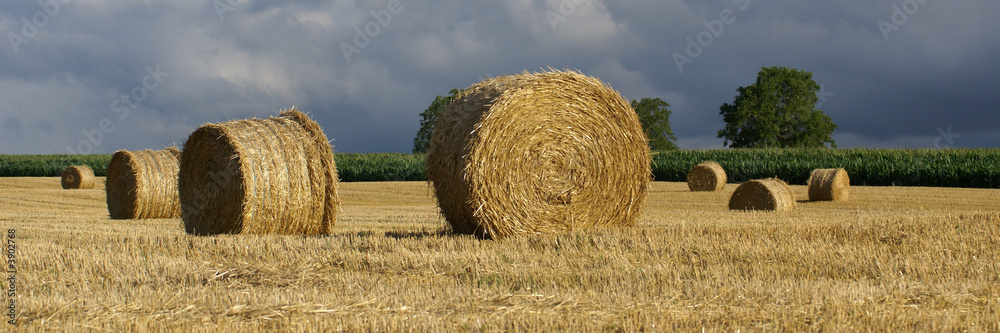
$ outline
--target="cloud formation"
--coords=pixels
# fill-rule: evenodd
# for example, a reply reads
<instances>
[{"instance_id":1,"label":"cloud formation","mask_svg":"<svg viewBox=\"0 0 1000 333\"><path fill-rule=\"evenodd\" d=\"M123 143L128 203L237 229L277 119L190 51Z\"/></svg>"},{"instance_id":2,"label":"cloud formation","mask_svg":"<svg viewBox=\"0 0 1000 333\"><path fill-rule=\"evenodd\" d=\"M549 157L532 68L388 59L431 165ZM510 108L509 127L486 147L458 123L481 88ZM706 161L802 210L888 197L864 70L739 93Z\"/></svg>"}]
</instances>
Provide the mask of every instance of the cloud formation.
<instances>
[{"instance_id":1,"label":"cloud formation","mask_svg":"<svg viewBox=\"0 0 1000 333\"><path fill-rule=\"evenodd\" d=\"M989 0L967 0L958 5L919 0L826 2L734 0L717 1L513 0L486 2L387 0L374 1L318 0L279 2L228 0L117 2L94 0L7 1L0 9L0 129L0 153L108 153L118 149L158 148L183 141L199 124L251 117L266 117L293 105L312 114L340 152L409 152L419 124L419 115L436 96L485 78L553 67L579 70L602 79L631 99L658 96L671 104L673 129L682 148L718 148L723 142L714 135L723 125L717 108L733 100L738 87L753 83L760 67L780 65L811 71L825 91L822 109L840 125L834 136L840 147L936 147L943 142L956 147L1000 147L999 91L1000 25L1000 3ZM677 53L691 59L678 70Z\"/></svg>"}]
</instances>

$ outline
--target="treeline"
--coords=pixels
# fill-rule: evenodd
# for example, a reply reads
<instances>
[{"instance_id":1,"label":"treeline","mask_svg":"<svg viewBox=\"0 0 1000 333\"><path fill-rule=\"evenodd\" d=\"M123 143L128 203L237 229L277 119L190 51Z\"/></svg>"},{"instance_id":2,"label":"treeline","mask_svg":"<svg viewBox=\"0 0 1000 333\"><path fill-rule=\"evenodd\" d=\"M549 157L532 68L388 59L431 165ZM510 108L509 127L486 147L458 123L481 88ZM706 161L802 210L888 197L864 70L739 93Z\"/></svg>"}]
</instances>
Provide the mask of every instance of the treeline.
<instances>
[{"instance_id":1,"label":"treeline","mask_svg":"<svg viewBox=\"0 0 1000 333\"><path fill-rule=\"evenodd\" d=\"M910 186L1000 188L1000 149L736 149L712 150L673 150L654 153L652 165L654 180L684 182L689 169L704 160L716 161L726 169L730 184L759 178L778 177L792 184L805 184L813 168L843 168L848 169L852 185L887 186ZM364 154L339 153L335 155L339 177L345 182L368 181L426 181L425 154L378 153ZM82 164L89 165L97 176L104 176L110 155L0 155L0 176L7 177L42 176L46 177L59 176L65 167Z\"/></svg>"}]
</instances>

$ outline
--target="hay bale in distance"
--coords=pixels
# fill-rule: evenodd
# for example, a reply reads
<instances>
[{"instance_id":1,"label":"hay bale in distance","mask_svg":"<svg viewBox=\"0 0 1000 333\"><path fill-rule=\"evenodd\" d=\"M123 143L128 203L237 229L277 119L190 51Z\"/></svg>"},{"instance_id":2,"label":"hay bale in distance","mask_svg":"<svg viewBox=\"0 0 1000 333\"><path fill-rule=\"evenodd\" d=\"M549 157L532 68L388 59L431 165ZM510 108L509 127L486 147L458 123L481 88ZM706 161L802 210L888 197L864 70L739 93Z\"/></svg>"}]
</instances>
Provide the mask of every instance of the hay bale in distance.
<instances>
[{"instance_id":1,"label":"hay bale in distance","mask_svg":"<svg viewBox=\"0 0 1000 333\"><path fill-rule=\"evenodd\" d=\"M724 188L727 181L727 176L725 170L717 163L713 161L704 161L692 168L687 175L687 182L688 186L691 191L718 191Z\"/></svg>"},{"instance_id":2,"label":"hay bale in distance","mask_svg":"<svg viewBox=\"0 0 1000 333\"><path fill-rule=\"evenodd\" d=\"M66 168L61 174L61 184L63 189L93 189L95 186L95 178L92 169L86 165L78 165Z\"/></svg>"},{"instance_id":3,"label":"hay bale in distance","mask_svg":"<svg viewBox=\"0 0 1000 333\"><path fill-rule=\"evenodd\" d=\"M205 124L192 133L185 144L180 167L179 188L183 222L188 233L199 235L228 234L288 234L307 235L328 234L335 222L339 205L337 172L332 149L326 136L318 124L296 109L282 111L280 117L238 120L215 124Z\"/></svg>"},{"instance_id":4,"label":"hay bale in distance","mask_svg":"<svg viewBox=\"0 0 1000 333\"><path fill-rule=\"evenodd\" d=\"M620 94L597 79L575 72L550 71L532 74L526 73L488 79L471 86L440 114L430 143L427 161L427 172L442 213L456 233L473 234L482 238L499 238L519 234L544 233L607 226L623 226L633 224L645 199L651 174L648 142L637 116Z\"/></svg>"},{"instance_id":5,"label":"hay bale in distance","mask_svg":"<svg viewBox=\"0 0 1000 333\"><path fill-rule=\"evenodd\" d=\"M118 151L114 153L107 169L106 188L106 199L110 217L114 219L141 219L180 218L180 206L178 201L177 182L180 151L172 147L165 150Z\"/></svg>"},{"instance_id":6,"label":"hay bale in distance","mask_svg":"<svg viewBox=\"0 0 1000 333\"><path fill-rule=\"evenodd\" d=\"M850 184L849 176L846 170L841 167L836 169L816 169L812 171L808 184L810 201L848 201Z\"/></svg>"},{"instance_id":7,"label":"hay bale in distance","mask_svg":"<svg viewBox=\"0 0 1000 333\"><path fill-rule=\"evenodd\" d=\"M730 210L754 210L787 211L794 210L796 202L786 182L776 178L771 178L767 179L753 180L740 185L734 192L731 197L729 203Z\"/></svg>"}]
</instances>

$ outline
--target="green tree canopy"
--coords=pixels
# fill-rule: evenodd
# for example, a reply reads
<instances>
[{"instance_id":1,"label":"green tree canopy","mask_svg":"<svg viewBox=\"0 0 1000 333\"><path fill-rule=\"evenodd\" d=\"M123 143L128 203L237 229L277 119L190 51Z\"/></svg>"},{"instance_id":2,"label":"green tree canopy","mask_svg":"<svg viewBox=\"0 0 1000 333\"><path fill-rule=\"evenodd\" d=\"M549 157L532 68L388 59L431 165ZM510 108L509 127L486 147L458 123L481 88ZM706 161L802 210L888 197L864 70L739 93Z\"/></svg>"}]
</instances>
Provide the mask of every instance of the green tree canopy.
<instances>
[{"instance_id":1,"label":"green tree canopy","mask_svg":"<svg viewBox=\"0 0 1000 333\"><path fill-rule=\"evenodd\" d=\"M812 72L783 67L762 68L757 77L756 83L740 88L733 104L724 103L720 108L720 112L726 124L724 128L718 132L718 137L725 140L724 145L734 148L805 147L825 147L828 142L832 148L837 148L831 135L838 126L822 111L815 108L818 98L817 93L821 87L812 79Z\"/></svg>"},{"instance_id":2,"label":"green tree canopy","mask_svg":"<svg viewBox=\"0 0 1000 333\"><path fill-rule=\"evenodd\" d=\"M413 153L426 153L428 149L433 133L433 129L437 121L438 116L442 110L449 106L462 91L461 89L452 89L447 96L438 95L428 108L420 114L421 118L420 124L420 128L414 140L414 144Z\"/></svg>"},{"instance_id":3,"label":"green tree canopy","mask_svg":"<svg viewBox=\"0 0 1000 333\"><path fill-rule=\"evenodd\" d=\"M643 98L640 100L631 100L631 106L635 111L642 125L644 131L649 141L650 150L664 150L677 149L676 142L676 138L673 133L670 125L669 118L672 112L668 109L669 104L659 98Z\"/></svg>"}]
</instances>

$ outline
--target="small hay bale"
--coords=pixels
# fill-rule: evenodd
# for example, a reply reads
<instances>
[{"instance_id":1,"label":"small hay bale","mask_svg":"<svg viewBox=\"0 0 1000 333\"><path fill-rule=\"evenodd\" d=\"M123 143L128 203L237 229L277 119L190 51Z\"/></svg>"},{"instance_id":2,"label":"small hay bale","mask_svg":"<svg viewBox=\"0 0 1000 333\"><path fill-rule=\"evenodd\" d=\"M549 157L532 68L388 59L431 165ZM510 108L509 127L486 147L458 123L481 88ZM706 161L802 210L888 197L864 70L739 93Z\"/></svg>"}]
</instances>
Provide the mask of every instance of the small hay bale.
<instances>
[{"instance_id":1,"label":"small hay bale","mask_svg":"<svg viewBox=\"0 0 1000 333\"><path fill-rule=\"evenodd\" d=\"M281 112L280 117L238 120L215 124L205 124L192 133L185 144L180 166L179 187L183 223L188 233L198 235L231 234L285 234L308 235L328 234L335 222L340 203L337 193L338 177L332 149L326 136L318 124L294 108Z\"/></svg>"},{"instance_id":2,"label":"small hay bale","mask_svg":"<svg viewBox=\"0 0 1000 333\"><path fill-rule=\"evenodd\" d=\"M850 184L849 176L846 170L841 167L836 169L816 169L812 171L808 184L810 201L848 201Z\"/></svg>"},{"instance_id":3,"label":"small hay bale","mask_svg":"<svg viewBox=\"0 0 1000 333\"><path fill-rule=\"evenodd\" d=\"M704 161L692 168L687 176L687 182L688 186L691 191L719 191L725 186L727 179L725 170L717 163L713 161Z\"/></svg>"},{"instance_id":4,"label":"small hay bale","mask_svg":"<svg viewBox=\"0 0 1000 333\"><path fill-rule=\"evenodd\" d=\"M637 116L620 94L597 79L575 72L551 71L491 78L471 86L440 114L433 133L427 158L427 173L442 213L455 233L473 234L481 238L501 238L513 235L588 229L594 227L633 225L646 196L651 174L648 142Z\"/></svg>"},{"instance_id":5,"label":"small hay bale","mask_svg":"<svg viewBox=\"0 0 1000 333\"><path fill-rule=\"evenodd\" d=\"M165 150L118 151L114 153L107 168L106 189L106 199L110 217L114 219L168 219L180 217L180 206L178 201L177 182L180 151L176 148L172 147Z\"/></svg>"},{"instance_id":6,"label":"small hay bale","mask_svg":"<svg viewBox=\"0 0 1000 333\"><path fill-rule=\"evenodd\" d=\"M93 189L95 185L95 178L92 169L86 165L70 166L64 170L61 175L61 184L63 189Z\"/></svg>"},{"instance_id":7,"label":"small hay bale","mask_svg":"<svg viewBox=\"0 0 1000 333\"><path fill-rule=\"evenodd\" d=\"M794 210L796 203L787 183L777 178L771 178L767 179L753 180L740 185L731 196L728 207L732 210L758 210L781 211L789 211Z\"/></svg>"}]
</instances>

